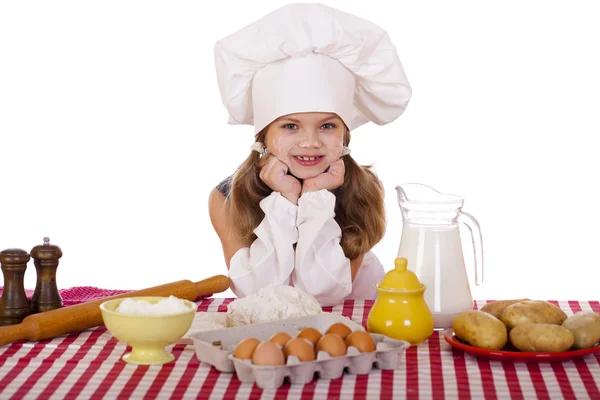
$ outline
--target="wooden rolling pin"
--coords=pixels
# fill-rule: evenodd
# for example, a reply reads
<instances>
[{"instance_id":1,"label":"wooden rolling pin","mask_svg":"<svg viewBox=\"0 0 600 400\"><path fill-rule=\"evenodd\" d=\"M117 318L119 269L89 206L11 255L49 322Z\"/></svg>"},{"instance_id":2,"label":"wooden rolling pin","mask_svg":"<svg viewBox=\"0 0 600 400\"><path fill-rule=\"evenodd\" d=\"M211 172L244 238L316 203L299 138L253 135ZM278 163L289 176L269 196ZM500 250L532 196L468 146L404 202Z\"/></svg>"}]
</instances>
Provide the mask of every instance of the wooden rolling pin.
<instances>
[{"instance_id":1,"label":"wooden rolling pin","mask_svg":"<svg viewBox=\"0 0 600 400\"><path fill-rule=\"evenodd\" d=\"M229 288L229 277L222 275L218 275L201 281L195 282L183 280L154 287L113 296L94 301L66 307L27 316L21 323L12 326L0 327L0 347L18 340L38 341L63 335L72 332L80 331L103 324L103 321L99 305L107 300L126 297L143 296L163 296L167 297L171 295L180 298L193 301L198 297L223 292Z\"/></svg>"}]
</instances>

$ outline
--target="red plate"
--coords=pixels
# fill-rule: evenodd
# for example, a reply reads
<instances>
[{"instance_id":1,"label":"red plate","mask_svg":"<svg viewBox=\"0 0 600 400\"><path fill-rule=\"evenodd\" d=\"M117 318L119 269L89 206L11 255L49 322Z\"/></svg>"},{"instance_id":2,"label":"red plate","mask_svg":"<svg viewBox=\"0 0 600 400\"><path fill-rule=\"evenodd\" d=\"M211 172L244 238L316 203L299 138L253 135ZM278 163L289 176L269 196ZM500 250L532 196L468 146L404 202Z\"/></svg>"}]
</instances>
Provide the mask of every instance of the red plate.
<instances>
[{"instance_id":1,"label":"red plate","mask_svg":"<svg viewBox=\"0 0 600 400\"><path fill-rule=\"evenodd\" d=\"M552 361L562 361L584 356L596 352L600 350L600 344L596 344L593 348L574 350L563 352L522 352L517 350L509 344L501 350L488 350L474 347L464 342L455 336L452 329L449 329L444 332L444 338L452 347L460 349L479 357L483 357L496 360L531 361L537 362Z\"/></svg>"}]
</instances>

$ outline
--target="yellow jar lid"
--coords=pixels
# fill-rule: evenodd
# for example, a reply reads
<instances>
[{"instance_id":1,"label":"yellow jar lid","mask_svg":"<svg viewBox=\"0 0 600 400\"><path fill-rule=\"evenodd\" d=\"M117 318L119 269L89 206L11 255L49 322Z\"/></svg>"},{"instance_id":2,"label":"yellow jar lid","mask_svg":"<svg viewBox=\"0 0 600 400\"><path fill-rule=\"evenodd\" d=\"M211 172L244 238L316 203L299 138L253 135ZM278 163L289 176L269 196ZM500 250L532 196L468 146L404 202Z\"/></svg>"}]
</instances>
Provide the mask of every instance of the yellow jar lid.
<instances>
[{"instance_id":1,"label":"yellow jar lid","mask_svg":"<svg viewBox=\"0 0 600 400\"><path fill-rule=\"evenodd\" d=\"M387 289L402 289L411 290L420 289L422 286L416 275L411 271L407 269L407 259L402 257L395 258L395 269L386 273L382 281L380 282L379 287Z\"/></svg>"}]
</instances>

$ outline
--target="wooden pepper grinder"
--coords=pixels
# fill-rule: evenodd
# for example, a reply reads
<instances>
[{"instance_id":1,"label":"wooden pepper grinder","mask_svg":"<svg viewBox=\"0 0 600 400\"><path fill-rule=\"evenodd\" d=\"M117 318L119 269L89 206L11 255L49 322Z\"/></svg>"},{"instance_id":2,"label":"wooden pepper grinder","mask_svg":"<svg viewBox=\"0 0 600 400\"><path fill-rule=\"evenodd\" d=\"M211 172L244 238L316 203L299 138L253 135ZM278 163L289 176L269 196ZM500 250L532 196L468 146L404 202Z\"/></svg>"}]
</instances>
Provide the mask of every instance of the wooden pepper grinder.
<instances>
[{"instance_id":1,"label":"wooden pepper grinder","mask_svg":"<svg viewBox=\"0 0 600 400\"><path fill-rule=\"evenodd\" d=\"M31 301L31 309L33 313L48 311L62 307L62 299L58 291L56 280L56 272L60 259L63 255L61 250L58 246L50 245L48 237L44 237L42 245L35 246L30 252L35 264L37 275L37 280L35 289Z\"/></svg>"},{"instance_id":2,"label":"wooden pepper grinder","mask_svg":"<svg viewBox=\"0 0 600 400\"><path fill-rule=\"evenodd\" d=\"M20 323L25 317L31 313L29 300L26 296L24 285L24 277L28 261L30 260L30 256L26 251L19 249L8 249L0 252L0 259L1 267L4 277L4 286L2 295L0 299L0 325L10 325Z\"/></svg>"}]
</instances>

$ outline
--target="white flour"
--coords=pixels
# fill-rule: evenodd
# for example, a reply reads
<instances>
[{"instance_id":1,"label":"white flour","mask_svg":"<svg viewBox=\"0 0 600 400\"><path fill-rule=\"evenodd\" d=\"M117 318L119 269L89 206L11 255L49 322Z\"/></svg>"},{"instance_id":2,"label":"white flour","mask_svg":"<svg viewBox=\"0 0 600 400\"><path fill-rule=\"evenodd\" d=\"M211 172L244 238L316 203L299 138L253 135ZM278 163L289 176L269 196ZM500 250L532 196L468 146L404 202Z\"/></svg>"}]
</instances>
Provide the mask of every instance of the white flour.
<instances>
[{"instance_id":1,"label":"white flour","mask_svg":"<svg viewBox=\"0 0 600 400\"><path fill-rule=\"evenodd\" d=\"M312 296L296 288L285 285L276 286L270 285L249 296L235 300L228 305L226 321L228 327L276 321L284 319L315 315L322 313L322 308L316 299Z\"/></svg>"},{"instance_id":2,"label":"white flour","mask_svg":"<svg viewBox=\"0 0 600 400\"><path fill-rule=\"evenodd\" d=\"M189 306L179 298L172 296L167 297L154 304L143 300L136 300L133 298L127 298L119 304L115 311L120 313L136 315L158 315L173 314L190 311L191 310Z\"/></svg>"}]
</instances>

